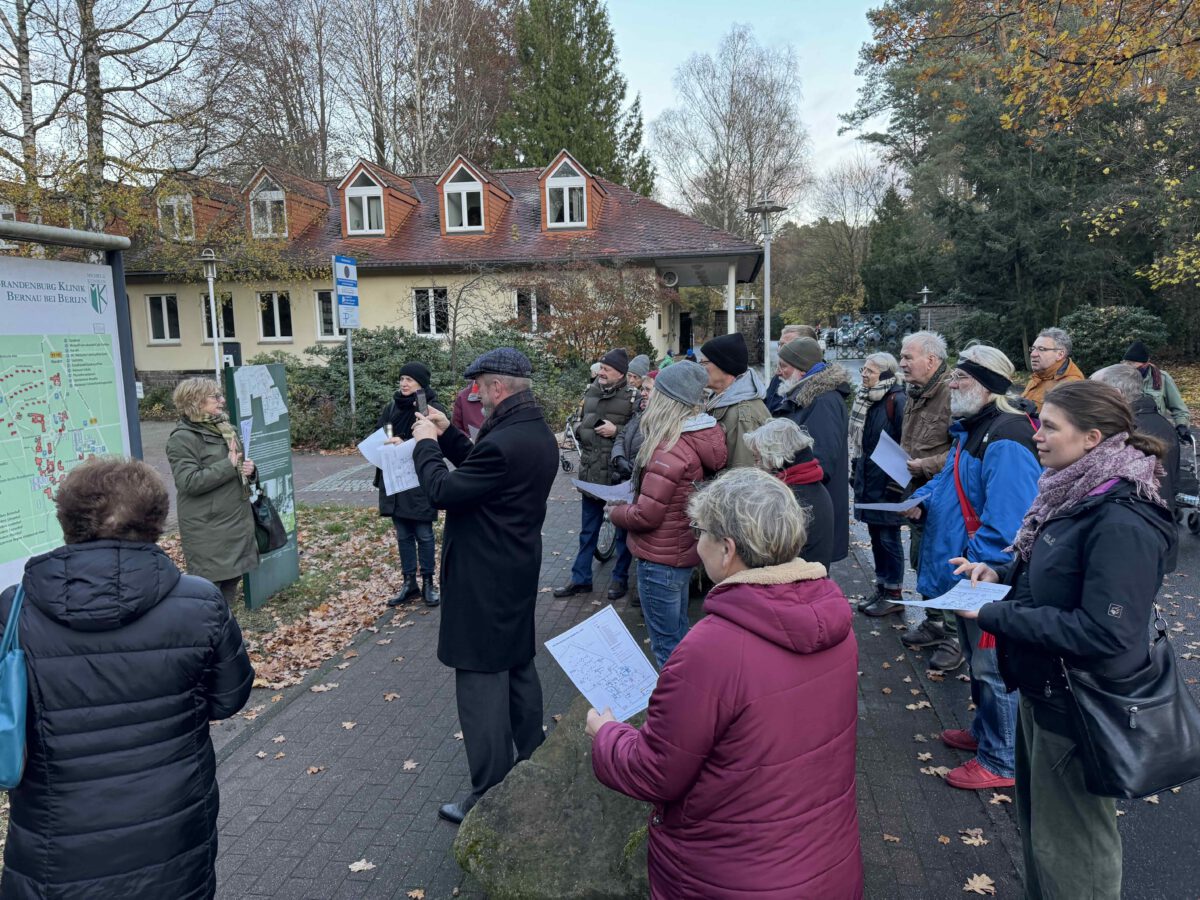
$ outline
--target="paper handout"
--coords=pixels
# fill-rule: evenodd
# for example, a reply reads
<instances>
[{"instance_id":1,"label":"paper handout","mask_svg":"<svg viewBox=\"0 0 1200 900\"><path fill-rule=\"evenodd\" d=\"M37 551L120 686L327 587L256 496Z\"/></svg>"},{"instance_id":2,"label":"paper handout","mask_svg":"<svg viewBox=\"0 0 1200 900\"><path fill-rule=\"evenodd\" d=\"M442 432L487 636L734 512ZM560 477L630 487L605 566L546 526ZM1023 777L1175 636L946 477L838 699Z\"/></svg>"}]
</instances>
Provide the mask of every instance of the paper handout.
<instances>
[{"instance_id":1,"label":"paper handout","mask_svg":"<svg viewBox=\"0 0 1200 900\"><path fill-rule=\"evenodd\" d=\"M896 512L903 512L916 507L922 503L925 498L910 498L906 500L898 503L856 503L854 508L859 509Z\"/></svg>"},{"instance_id":2,"label":"paper handout","mask_svg":"<svg viewBox=\"0 0 1200 900\"><path fill-rule=\"evenodd\" d=\"M569 630L545 643L547 649L579 690L599 712L609 707L617 720L624 721L646 708L657 681L657 674L635 639L620 619L613 607L609 605Z\"/></svg>"},{"instance_id":3,"label":"paper handout","mask_svg":"<svg viewBox=\"0 0 1200 900\"><path fill-rule=\"evenodd\" d=\"M400 444L385 444L380 449L380 459L386 495L391 495L417 487L419 483L413 462L413 453L416 442L413 438Z\"/></svg>"},{"instance_id":4,"label":"paper handout","mask_svg":"<svg viewBox=\"0 0 1200 900\"><path fill-rule=\"evenodd\" d=\"M251 459L249 450L252 427L252 418L244 418L240 423L240 430L243 448L243 458L247 459Z\"/></svg>"},{"instance_id":5,"label":"paper handout","mask_svg":"<svg viewBox=\"0 0 1200 900\"><path fill-rule=\"evenodd\" d=\"M987 603L1002 600L1010 591L1010 587L1006 585L986 582L978 582L973 587L969 580L961 580L951 590L940 596L923 601L913 600L904 600L894 601L905 605L955 611L966 611L977 610Z\"/></svg>"},{"instance_id":6,"label":"paper handout","mask_svg":"<svg viewBox=\"0 0 1200 900\"><path fill-rule=\"evenodd\" d=\"M370 435L357 445L357 449L366 460L378 468L382 468L380 453L382 447L386 444L387 436L382 427Z\"/></svg>"},{"instance_id":7,"label":"paper handout","mask_svg":"<svg viewBox=\"0 0 1200 900\"><path fill-rule=\"evenodd\" d=\"M621 502L632 503L634 499L632 481L627 481L612 486L593 483L572 479L572 484L581 491L600 500L608 502Z\"/></svg>"},{"instance_id":8,"label":"paper handout","mask_svg":"<svg viewBox=\"0 0 1200 900\"><path fill-rule=\"evenodd\" d=\"M912 476L907 467L907 462L911 459L905 450L885 431L881 431L876 447L870 458L880 468L894 481L903 488L909 486Z\"/></svg>"}]
</instances>

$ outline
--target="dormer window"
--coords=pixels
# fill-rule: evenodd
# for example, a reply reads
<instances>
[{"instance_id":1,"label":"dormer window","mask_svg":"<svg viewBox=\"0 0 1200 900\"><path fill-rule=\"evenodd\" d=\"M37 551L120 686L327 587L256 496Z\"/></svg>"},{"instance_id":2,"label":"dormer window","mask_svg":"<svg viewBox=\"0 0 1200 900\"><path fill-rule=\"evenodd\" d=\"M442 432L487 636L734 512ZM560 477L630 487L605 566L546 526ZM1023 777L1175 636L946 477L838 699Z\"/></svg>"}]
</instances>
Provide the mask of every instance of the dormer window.
<instances>
[{"instance_id":1,"label":"dormer window","mask_svg":"<svg viewBox=\"0 0 1200 900\"><path fill-rule=\"evenodd\" d=\"M384 232L383 213L383 188L375 182L363 171L346 190L347 230L349 234L380 234Z\"/></svg>"},{"instance_id":2,"label":"dormer window","mask_svg":"<svg viewBox=\"0 0 1200 900\"><path fill-rule=\"evenodd\" d=\"M253 193L251 201L251 216L252 234L256 237L287 237L286 209L284 193L277 183L268 177L263 179Z\"/></svg>"},{"instance_id":3,"label":"dormer window","mask_svg":"<svg viewBox=\"0 0 1200 900\"><path fill-rule=\"evenodd\" d=\"M183 241L195 240L194 225L191 197L182 195L161 198L158 203L159 230L166 238Z\"/></svg>"},{"instance_id":4,"label":"dormer window","mask_svg":"<svg viewBox=\"0 0 1200 900\"><path fill-rule=\"evenodd\" d=\"M547 221L550 228L585 226L587 221L586 194L586 183L584 177L568 161L564 161L546 182Z\"/></svg>"},{"instance_id":5,"label":"dormer window","mask_svg":"<svg viewBox=\"0 0 1200 900\"><path fill-rule=\"evenodd\" d=\"M460 167L444 186L446 221L446 231L451 232L483 230L483 187L466 167Z\"/></svg>"}]
</instances>

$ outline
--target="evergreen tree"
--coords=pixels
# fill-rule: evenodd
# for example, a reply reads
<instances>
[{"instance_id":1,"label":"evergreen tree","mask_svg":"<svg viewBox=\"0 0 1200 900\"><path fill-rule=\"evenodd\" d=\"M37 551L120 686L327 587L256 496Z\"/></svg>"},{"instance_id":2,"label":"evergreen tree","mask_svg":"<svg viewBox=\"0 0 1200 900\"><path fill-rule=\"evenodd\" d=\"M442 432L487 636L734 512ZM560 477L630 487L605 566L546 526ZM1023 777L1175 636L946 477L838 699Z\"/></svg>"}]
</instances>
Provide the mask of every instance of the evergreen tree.
<instances>
[{"instance_id":1,"label":"evergreen tree","mask_svg":"<svg viewBox=\"0 0 1200 900\"><path fill-rule=\"evenodd\" d=\"M648 195L653 189L654 170L643 145L640 97L635 99L628 110L623 109L627 85L618 68L614 38L606 9L600 0L532 0L518 13L515 24L518 70L509 109L500 121L498 163L502 165L546 165L564 147L593 173Z\"/></svg>"}]
</instances>

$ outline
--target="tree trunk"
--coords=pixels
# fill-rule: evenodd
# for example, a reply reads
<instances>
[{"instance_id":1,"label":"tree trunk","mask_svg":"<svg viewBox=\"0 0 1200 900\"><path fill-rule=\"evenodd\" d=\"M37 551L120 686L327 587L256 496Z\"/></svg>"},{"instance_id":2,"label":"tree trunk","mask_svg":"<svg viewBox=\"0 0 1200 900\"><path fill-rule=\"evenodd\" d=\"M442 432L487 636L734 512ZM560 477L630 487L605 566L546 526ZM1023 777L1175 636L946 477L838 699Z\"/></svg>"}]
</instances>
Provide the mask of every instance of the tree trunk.
<instances>
[{"instance_id":1,"label":"tree trunk","mask_svg":"<svg viewBox=\"0 0 1200 900\"><path fill-rule=\"evenodd\" d=\"M100 66L101 51L95 20L95 0L76 0L79 16L81 49L83 62L86 141L87 150L85 176L84 227L89 230L101 230L103 226L101 210L101 194L105 167L104 100Z\"/></svg>"}]
</instances>

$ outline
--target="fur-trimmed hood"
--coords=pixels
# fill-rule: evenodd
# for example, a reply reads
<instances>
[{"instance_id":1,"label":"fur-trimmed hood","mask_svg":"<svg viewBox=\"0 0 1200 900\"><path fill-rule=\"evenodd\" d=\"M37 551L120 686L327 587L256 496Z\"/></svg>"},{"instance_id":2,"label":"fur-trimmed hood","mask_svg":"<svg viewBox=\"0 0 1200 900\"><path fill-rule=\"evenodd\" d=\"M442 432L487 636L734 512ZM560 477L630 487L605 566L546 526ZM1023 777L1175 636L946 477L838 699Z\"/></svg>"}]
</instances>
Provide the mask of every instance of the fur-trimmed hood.
<instances>
[{"instance_id":1,"label":"fur-trimmed hood","mask_svg":"<svg viewBox=\"0 0 1200 900\"><path fill-rule=\"evenodd\" d=\"M804 378L786 395L787 400L797 409L802 409L810 405L818 396L832 390L837 391L847 398L852 393L850 373L839 364L833 362L815 374Z\"/></svg>"}]
</instances>

